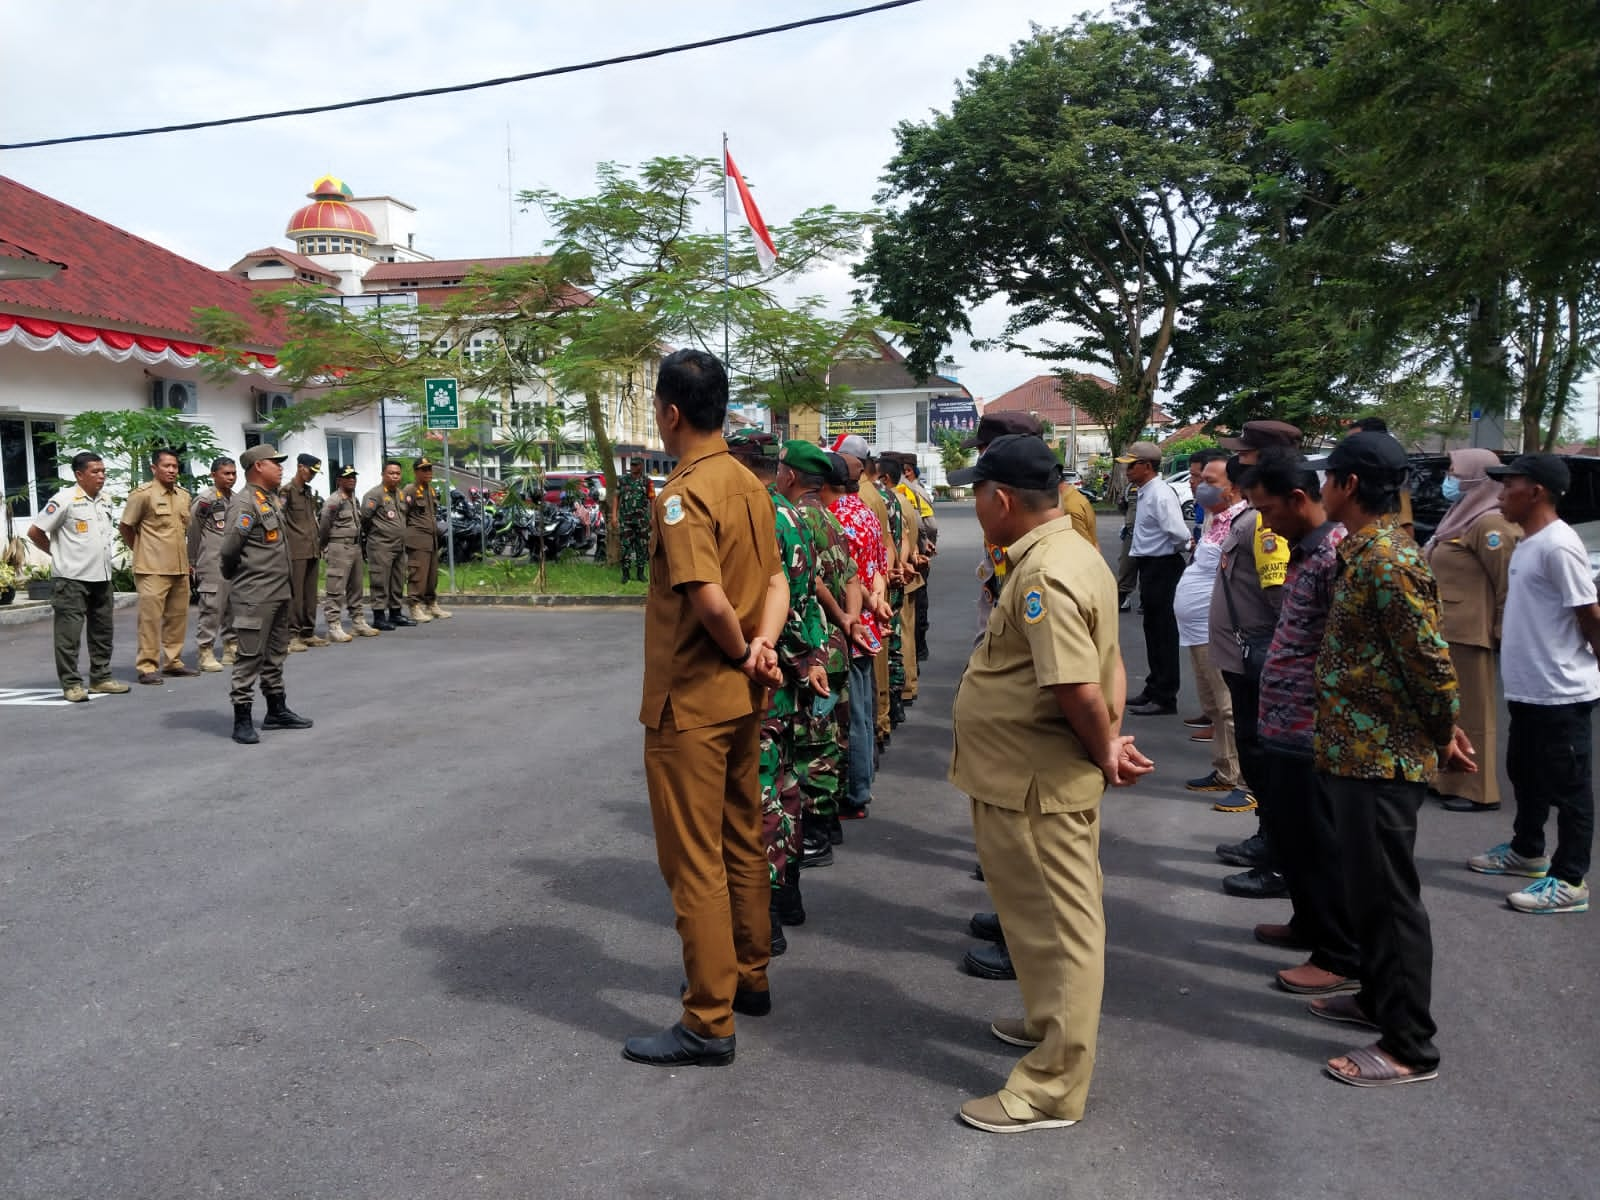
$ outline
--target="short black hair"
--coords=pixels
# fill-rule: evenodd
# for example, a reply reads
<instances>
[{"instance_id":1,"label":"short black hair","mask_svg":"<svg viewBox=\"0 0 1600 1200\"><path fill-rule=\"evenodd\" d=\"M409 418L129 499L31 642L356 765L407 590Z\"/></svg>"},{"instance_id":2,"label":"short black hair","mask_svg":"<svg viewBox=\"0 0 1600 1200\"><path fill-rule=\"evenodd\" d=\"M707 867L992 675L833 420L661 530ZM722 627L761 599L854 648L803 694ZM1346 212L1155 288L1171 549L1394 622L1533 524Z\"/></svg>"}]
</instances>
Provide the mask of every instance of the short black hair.
<instances>
[{"instance_id":1,"label":"short black hair","mask_svg":"<svg viewBox=\"0 0 1600 1200\"><path fill-rule=\"evenodd\" d=\"M1244 486L1244 481L1250 469L1248 465L1243 463L1238 454L1232 454L1226 460L1226 473L1228 481L1238 488Z\"/></svg>"},{"instance_id":2,"label":"short black hair","mask_svg":"<svg viewBox=\"0 0 1600 1200\"><path fill-rule=\"evenodd\" d=\"M81 473L91 464L95 462L104 462L103 458L99 453L85 451L74 455L71 461L71 467L75 475Z\"/></svg>"},{"instance_id":3,"label":"short black hair","mask_svg":"<svg viewBox=\"0 0 1600 1200\"><path fill-rule=\"evenodd\" d=\"M1316 471L1307 466L1296 448L1285 446L1274 446L1261 449L1259 457L1251 471L1249 486L1262 490L1275 497L1286 498L1296 491L1303 491L1311 500L1320 500L1321 488Z\"/></svg>"},{"instance_id":4,"label":"short black hair","mask_svg":"<svg viewBox=\"0 0 1600 1200\"><path fill-rule=\"evenodd\" d=\"M673 352L662 359L658 371L655 389L663 404L676 407L690 427L701 432L720 431L726 419L729 390L728 378L723 364L713 355L702 350L686 348Z\"/></svg>"},{"instance_id":5,"label":"short black hair","mask_svg":"<svg viewBox=\"0 0 1600 1200\"><path fill-rule=\"evenodd\" d=\"M403 466L399 460L391 459L386 459L383 465L386 468L392 466L397 468L403 470Z\"/></svg>"},{"instance_id":6,"label":"short black hair","mask_svg":"<svg viewBox=\"0 0 1600 1200\"><path fill-rule=\"evenodd\" d=\"M170 457L181 464L181 456L178 450L171 447L162 447L154 451L151 457L151 462L153 466L159 464L164 457Z\"/></svg>"},{"instance_id":7,"label":"short black hair","mask_svg":"<svg viewBox=\"0 0 1600 1200\"><path fill-rule=\"evenodd\" d=\"M1379 432L1384 433L1388 432L1388 426L1386 420L1380 417L1365 417L1352 422L1349 427L1350 431L1371 432Z\"/></svg>"},{"instance_id":8,"label":"short black hair","mask_svg":"<svg viewBox=\"0 0 1600 1200\"><path fill-rule=\"evenodd\" d=\"M1215 447L1197 450L1190 455L1190 466L1197 464L1203 466L1211 461L1224 460L1229 457L1228 452L1220 448Z\"/></svg>"},{"instance_id":9,"label":"short black hair","mask_svg":"<svg viewBox=\"0 0 1600 1200\"><path fill-rule=\"evenodd\" d=\"M776 478L779 459L771 456L759 454L735 455L736 459L753 473L763 480L770 480Z\"/></svg>"},{"instance_id":10,"label":"short black hair","mask_svg":"<svg viewBox=\"0 0 1600 1200\"><path fill-rule=\"evenodd\" d=\"M898 459L883 458L878 460L878 468L880 476L884 477L892 484L898 484L903 477L903 470L902 465Z\"/></svg>"},{"instance_id":11,"label":"short black hair","mask_svg":"<svg viewBox=\"0 0 1600 1200\"><path fill-rule=\"evenodd\" d=\"M1356 502L1364 512L1381 515L1399 512L1401 488L1407 477L1407 470L1386 471L1374 468L1369 468L1358 472L1352 469L1328 470L1328 479L1342 484L1352 476L1356 476L1357 484L1354 496Z\"/></svg>"},{"instance_id":12,"label":"short black hair","mask_svg":"<svg viewBox=\"0 0 1600 1200\"><path fill-rule=\"evenodd\" d=\"M225 456L221 456L214 459L210 465L210 470L214 472L225 466L236 466L236 462L233 458Z\"/></svg>"}]
</instances>

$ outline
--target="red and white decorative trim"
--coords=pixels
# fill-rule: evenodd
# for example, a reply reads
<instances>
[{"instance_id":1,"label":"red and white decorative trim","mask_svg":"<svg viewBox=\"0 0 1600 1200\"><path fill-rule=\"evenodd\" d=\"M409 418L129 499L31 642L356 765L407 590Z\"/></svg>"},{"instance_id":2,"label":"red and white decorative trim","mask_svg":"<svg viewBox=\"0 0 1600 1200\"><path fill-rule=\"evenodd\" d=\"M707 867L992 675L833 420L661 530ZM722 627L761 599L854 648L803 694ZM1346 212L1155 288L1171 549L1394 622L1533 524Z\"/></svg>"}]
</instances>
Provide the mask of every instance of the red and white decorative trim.
<instances>
[{"instance_id":1,"label":"red and white decorative trim","mask_svg":"<svg viewBox=\"0 0 1600 1200\"><path fill-rule=\"evenodd\" d=\"M148 365L169 365L182 368L195 368L200 354L214 348L207 345L155 336L115 331L39 318L0 313L0 346L15 343L33 351L57 350L80 356L98 355L114 362L136 361ZM247 357L255 360L261 373L275 373L279 366L275 355L247 352Z\"/></svg>"}]
</instances>

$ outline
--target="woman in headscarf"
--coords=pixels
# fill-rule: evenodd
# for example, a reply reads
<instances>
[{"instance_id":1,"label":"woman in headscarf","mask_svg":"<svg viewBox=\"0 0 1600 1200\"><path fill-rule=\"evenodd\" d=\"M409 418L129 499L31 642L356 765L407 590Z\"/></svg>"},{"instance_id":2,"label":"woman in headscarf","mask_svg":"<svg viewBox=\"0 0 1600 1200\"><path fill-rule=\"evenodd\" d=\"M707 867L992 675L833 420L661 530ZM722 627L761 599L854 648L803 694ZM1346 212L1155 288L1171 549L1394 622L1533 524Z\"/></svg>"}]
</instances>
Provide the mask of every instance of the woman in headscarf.
<instances>
[{"instance_id":1,"label":"woman in headscarf","mask_svg":"<svg viewBox=\"0 0 1600 1200\"><path fill-rule=\"evenodd\" d=\"M1472 774L1442 767L1432 786L1445 810L1456 812L1486 812L1500 809L1496 764L1496 653L1499 647L1510 560L1521 531L1500 514L1498 503L1502 485L1487 477L1486 469L1499 463L1498 456L1486 449L1461 449L1450 453L1451 466L1444 482L1444 497L1452 503L1423 552L1437 580L1443 615L1442 627L1459 680L1460 725L1478 751L1482 769Z\"/></svg>"}]
</instances>

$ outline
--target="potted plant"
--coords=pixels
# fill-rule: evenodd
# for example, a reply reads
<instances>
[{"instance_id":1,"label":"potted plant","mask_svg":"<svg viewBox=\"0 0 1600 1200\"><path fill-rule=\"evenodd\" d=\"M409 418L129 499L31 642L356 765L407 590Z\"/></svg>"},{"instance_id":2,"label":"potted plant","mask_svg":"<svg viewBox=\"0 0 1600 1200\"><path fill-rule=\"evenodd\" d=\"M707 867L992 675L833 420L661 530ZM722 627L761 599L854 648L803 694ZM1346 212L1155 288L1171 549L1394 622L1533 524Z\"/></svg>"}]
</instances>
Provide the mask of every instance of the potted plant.
<instances>
[{"instance_id":1,"label":"potted plant","mask_svg":"<svg viewBox=\"0 0 1600 1200\"><path fill-rule=\"evenodd\" d=\"M28 598L32 600L49 600L53 593L54 581L50 564L37 564L25 568L24 573Z\"/></svg>"},{"instance_id":2,"label":"potted plant","mask_svg":"<svg viewBox=\"0 0 1600 1200\"><path fill-rule=\"evenodd\" d=\"M14 599L18 575L16 569L8 563L0 561L0 606L11 604Z\"/></svg>"}]
</instances>

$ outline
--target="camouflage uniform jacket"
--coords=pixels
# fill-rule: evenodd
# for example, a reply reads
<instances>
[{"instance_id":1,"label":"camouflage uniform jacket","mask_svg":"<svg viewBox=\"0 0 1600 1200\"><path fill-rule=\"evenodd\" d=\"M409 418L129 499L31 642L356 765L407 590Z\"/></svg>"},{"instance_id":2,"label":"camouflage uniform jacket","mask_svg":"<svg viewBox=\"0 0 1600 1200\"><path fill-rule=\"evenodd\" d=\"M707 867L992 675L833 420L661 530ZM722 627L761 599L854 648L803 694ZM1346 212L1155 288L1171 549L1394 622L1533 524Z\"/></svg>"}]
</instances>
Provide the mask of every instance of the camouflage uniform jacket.
<instances>
[{"instance_id":1,"label":"camouflage uniform jacket","mask_svg":"<svg viewBox=\"0 0 1600 1200\"><path fill-rule=\"evenodd\" d=\"M816 551L816 576L842 609L846 605L847 584L859 574L851 554L843 527L813 491L801 495L796 506L806 524ZM845 631L828 621L828 636L826 669L831 677L837 678L848 672L850 655Z\"/></svg>"},{"instance_id":2,"label":"camouflage uniform jacket","mask_svg":"<svg viewBox=\"0 0 1600 1200\"><path fill-rule=\"evenodd\" d=\"M620 529L647 532L650 521L650 480L645 477L635 478L630 474L625 474L618 479L618 520Z\"/></svg>"},{"instance_id":3,"label":"camouflage uniform jacket","mask_svg":"<svg viewBox=\"0 0 1600 1200\"><path fill-rule=\"evenodd\" d=\"M814 591L816 577L815 552L807 526L798 509L784 497L773 493L776 529L780 561L788 582L791 600L788 616L777 640L776 651L788 683L800 685L813 665L826 665L827 623ZM786 692L793 703L794 691L787 687L776 689L773 701L775 708Z\"/></svg>"}]
</instances>

